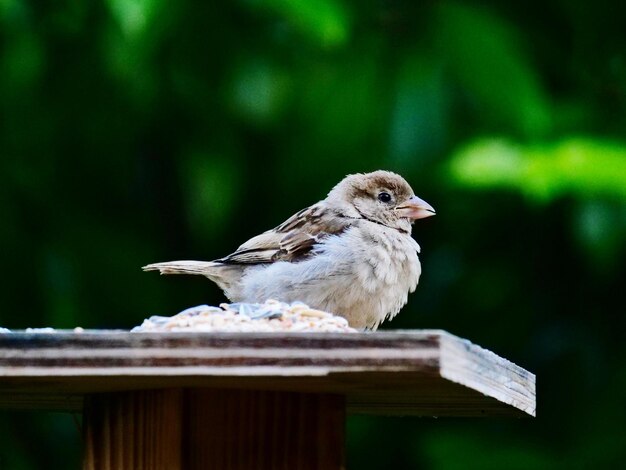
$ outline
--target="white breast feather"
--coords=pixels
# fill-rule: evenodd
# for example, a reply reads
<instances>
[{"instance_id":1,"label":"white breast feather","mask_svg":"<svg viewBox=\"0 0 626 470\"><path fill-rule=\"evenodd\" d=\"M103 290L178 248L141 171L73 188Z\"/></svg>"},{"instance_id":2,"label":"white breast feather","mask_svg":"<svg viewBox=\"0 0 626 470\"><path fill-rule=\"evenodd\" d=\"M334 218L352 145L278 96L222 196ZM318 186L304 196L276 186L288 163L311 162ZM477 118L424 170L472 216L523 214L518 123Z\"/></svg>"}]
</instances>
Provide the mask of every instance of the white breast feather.
<instances>
[{"instance_id":1,"label":"white breast feather","mask_svg":"<svg viewBox=\"0 0 626 470\"><path fill-rule=\"evenodd\" d=\"M243 288L238 301L259 302L271 298L288 302L301 301L311 306L345 316L354 328L375 328L387 318L393 318L406 303L409 293L415 290L422 270L417 255L420 250L419 245L409 236L392 229L381 230L380 226L351 228L338 236L328 237L316 250L315 255L309 259L298 263L278 262L268 265L249 268L241 284Z\"/></svg>"}]
</instances>

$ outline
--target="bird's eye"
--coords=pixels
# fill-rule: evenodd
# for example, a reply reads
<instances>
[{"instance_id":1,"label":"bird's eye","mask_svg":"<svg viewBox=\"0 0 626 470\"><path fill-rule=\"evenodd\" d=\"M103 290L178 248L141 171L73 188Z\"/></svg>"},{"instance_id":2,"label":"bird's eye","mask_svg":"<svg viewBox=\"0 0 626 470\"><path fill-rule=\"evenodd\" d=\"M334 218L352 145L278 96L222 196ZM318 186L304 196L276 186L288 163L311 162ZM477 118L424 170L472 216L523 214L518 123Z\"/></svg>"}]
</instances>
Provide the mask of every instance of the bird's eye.
<instances>
[{"instance_id":1,"label":"bird's eye","mask_svg":"<svg viewBox=\"0 0 626 470\"><path fill-rule=\"evenodd\" d=\"M386 192L382 192L378 194L378 200L384 203L388 203L390 202L392 198L390 194Z\"/></svg>"}]
</instances>

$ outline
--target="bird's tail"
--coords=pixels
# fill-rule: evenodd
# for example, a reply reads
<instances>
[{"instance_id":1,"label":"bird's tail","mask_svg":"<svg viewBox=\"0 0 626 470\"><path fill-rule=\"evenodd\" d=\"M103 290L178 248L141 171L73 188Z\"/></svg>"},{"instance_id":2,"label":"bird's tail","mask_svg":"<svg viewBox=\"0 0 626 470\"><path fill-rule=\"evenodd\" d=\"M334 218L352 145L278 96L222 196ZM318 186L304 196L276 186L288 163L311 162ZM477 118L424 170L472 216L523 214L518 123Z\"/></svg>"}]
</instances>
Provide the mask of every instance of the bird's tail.
<instances>
[{"instance_id":1,"label":"bird's tail","mask_svg":"<svg viewBox=\"0 0 626 470\"><path fill-rule=\"evenodd\" d=\"M161 274L178 274L197 275L210 276L215 273L216 269L221 266L219 263L202 261L183 260L150 264L142 267L143 271L154 271L158 270Z\"/></svg>"}]
</instances>

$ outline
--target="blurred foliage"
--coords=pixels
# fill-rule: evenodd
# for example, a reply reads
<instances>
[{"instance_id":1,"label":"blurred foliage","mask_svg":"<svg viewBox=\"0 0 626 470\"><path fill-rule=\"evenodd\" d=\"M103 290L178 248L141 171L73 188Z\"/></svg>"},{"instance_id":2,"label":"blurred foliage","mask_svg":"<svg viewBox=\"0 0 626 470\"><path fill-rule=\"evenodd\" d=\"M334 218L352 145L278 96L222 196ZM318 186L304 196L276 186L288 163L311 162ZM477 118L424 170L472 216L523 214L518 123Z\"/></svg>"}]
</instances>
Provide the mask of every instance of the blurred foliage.
<instances>
[{"instance_id":1,"label":"blurred foliage","mask_svg":"<svg viewBox=\"0 0 626 470\"><path fill-rule=\"evenodd\" d=\"M547 145L531 146L519 146L497 138L474 143L462 150L452 159L453 177L463 186L474 186L478 188L488 188L499 187L513 189L534 199L550 203L555 198L567 195L583 198L610 196L626 202L626 145L607 143L592 139L567 139Z\"/></svg>"},{"instance_id":2,"label":"blurred foliage","mask_svg":"<svg viewBox=\"0 0 626 470\"><path fill-rule=\"evenodd\" d=\"M619 468L626 457L625 245L626 227L626 6L611 1L553 2L439 1L241 0L229 2L130 0L39 2L0 0L0 170L1 326L18 329L30 326L129 328L151 314L172 314L188 306L223 301L219 290L203 279L146 275L138 267L150 262L181 258L212 259L228 253L250 236L274 226L299 209L319 199L347 173L384 168L403 173L419 195L437 207L438 216L415 225L415 236L422 246L423 277L407 308L387 328L443 328L484 346L538 374L538 418L534 420L440 420L357 417L349 419L348 462L350 468L498 469L553 468ZM1 412L0 425L0 469L77 468L80 437L70 415Z\"/></svg>"}]
</instances>

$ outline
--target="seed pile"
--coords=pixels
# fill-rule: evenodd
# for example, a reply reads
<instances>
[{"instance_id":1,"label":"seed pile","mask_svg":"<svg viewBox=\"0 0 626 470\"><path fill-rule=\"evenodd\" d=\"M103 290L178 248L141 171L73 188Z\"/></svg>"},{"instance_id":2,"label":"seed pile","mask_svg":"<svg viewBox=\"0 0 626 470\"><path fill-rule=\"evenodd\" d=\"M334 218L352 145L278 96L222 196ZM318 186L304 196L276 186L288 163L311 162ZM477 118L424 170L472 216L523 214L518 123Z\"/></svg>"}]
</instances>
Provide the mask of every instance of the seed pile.
<instances>
[{"instance_id":1,"label":"seed pile","mask_svg":"<svg viewBox=\"0 0 626 470\"><path fill-rule=\"evenodd\" d=\"M203 305L187 309L171 317L153 316L147 319L139 326L133 328L131 332L157 332L161 331L178 332L184 331L205 332L273 332L278 331L303 332L307 331L326 332L357 332L350 327L346 319L323 311L314 309L301 302L285 303L274 300L269 300L263 303L224 303L217 307Z\"/></svg>"},{"instance_id":2,"label":"seed pile","mask_svg":"<svg viewBox=\"0 0 626 470\"><path fill-rule=\"evenodd\" d=\"M51 334L63 331L64 330L57 330L51 327L44 327L40 328L27 328L22 332L27 333L34 333L41 334L39 333ZM81 327L75 327L72 331L75 333L83 333L85 330ZM12 333L12 331L4 327L0 327L0 333Z\"/></svg>"}]
</instances>

